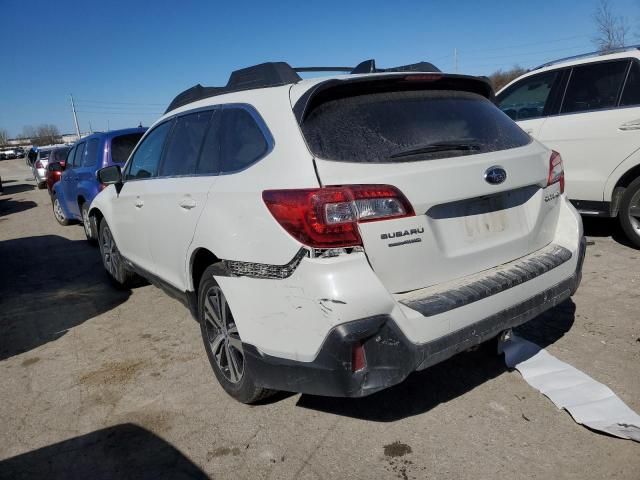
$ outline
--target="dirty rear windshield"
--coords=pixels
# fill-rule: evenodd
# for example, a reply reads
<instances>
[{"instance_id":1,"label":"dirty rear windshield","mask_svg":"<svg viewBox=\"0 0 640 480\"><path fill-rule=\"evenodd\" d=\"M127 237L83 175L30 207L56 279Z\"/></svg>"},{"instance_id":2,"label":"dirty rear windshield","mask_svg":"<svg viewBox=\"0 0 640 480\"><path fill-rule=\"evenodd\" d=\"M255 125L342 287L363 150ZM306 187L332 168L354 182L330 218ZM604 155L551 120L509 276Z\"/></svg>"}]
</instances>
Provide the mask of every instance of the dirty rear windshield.
<instances>
[{"instance_id":1,"label":"dirty rear windshield","mask_svg":"<svg viewBox=\"0 0 640 480\"><path fill-rule=\"evenodd\" d=\"M133 149L144 133L133 133L114 137L111 142L112 155L112 163L125 163Z\"/></svg>"},{"instance_id":2,"label":"dirty rear windshield","mask_svg":"<svg viewBox=\"0 0 640 480\"><path fill-rule=\"evenodd\" d=\"M67 154L70 149L65 147L66 148L61 148L54 150L51 154L51 158L50 158L52 162L60 162L65 160Z\"/></svg>"},{"instance_id":3,"label":"dirty rear windshield","mask_svg":"<svg viewBox=\"0 0 640 480\"><path fill-rule=\"evenodd\" d=\"M503 150L524 146L531 141L530 137L487 99L477 94L455 91L433 91L423 90L370 94L327 101L314 109L307 117L301 127L310 150L317 157L336 161L372 163L417 161L451 157Z\"/></svg>"},{"instance_id":4,"label":"dirty rear windshield","mask_svg":"<svg viewBox=\"0 0 640 480\"><path fill-rule=\"evenodd\" d=\"M39 150L40 159L47 159L49 156L51 151L49 150L41 150L40 152Z\"/></svg>"}]
</instances>

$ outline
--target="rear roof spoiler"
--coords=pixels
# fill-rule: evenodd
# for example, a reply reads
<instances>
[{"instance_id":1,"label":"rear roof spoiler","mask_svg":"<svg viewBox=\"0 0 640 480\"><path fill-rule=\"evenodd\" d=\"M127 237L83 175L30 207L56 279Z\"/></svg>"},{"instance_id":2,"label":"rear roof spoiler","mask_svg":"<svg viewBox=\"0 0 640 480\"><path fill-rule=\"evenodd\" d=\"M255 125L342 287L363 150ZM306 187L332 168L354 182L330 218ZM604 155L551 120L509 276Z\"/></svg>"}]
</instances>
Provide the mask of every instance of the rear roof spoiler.
<instances>
[{"instance_id":1,"label":"rear roof spoiler","mask_svg":"<svg viewBox=\"0 0 640 480\"><path fill-rule=\"evenodd\" d=\"M310 112L317 106L330 100L371 93L381 93L393 91L428 90L456 90L479 94L491 101L495 99L492 85L487 77L472 76L453 74L434 73L416 74L410 70L411 75L398 75L397 71L392 74L373 77L362 77L331 79L314 85L299 98L293 107L293 111L297 121L301 125Z\"/></svg>"},{"instance_id":2,"label":"rear roof spoiler","mask_svg":"<svg viewBox=\"0 0 640 480\"><path fill-rule=\"evenodd\" d=\"M441 72L432 63L424 62L384 69L376 68L375 60L371 59L360 63L355 67L300 67L294 68L285 62L269 62L233 71L230 76L226 86L220 87L206 87L198 84L182 92L175 97L166 110L165 114L179 107L199 100L227 93L246 90L279 86L296 83L303 79L297 73L308 72L343 72L353 74L395 72Z\"/></svg>"}]
</instances>

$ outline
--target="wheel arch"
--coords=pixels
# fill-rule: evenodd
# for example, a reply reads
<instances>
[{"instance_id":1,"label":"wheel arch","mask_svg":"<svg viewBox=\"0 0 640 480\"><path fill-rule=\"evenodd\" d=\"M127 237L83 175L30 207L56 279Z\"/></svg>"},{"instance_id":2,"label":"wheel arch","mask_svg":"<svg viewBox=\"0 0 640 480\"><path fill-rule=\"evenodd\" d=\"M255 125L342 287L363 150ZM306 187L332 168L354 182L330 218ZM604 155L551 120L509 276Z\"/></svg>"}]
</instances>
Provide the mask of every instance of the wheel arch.
<instances>
[{"instance_id":1,"label":"wheel arch","mask_svg":"<svg viewBox=\"0 0 640 480\"><path fill-rule=\"evenodd\" d=\"M603 200L606 202L611 202L611 210L612 216L616 216L622 196L627 186L636 178L640 177L640 149L638 149L615 168L607 180L603 194Z\"/></svg>"},{"instance_id":2,"label":"wheel arch","mask_svg":"<svg viewBox=\"0 0 640 480\"><path fill-rule=\"evenodd\" d=\"M220 262L220 259L210 250L204 247L199 247L194 249L189 258L188 271L188 280L189 284L187 286L189 290L197 294L202 275L208 266Z\"/></svg>"}]
</instances>

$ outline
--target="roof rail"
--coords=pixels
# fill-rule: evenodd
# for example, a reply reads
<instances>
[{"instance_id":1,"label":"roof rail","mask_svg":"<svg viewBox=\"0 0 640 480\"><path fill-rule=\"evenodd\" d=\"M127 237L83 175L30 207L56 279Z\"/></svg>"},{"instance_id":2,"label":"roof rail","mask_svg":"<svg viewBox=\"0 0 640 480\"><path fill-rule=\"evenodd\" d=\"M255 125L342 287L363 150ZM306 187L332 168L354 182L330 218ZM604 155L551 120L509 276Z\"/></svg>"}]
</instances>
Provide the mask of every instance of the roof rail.
<instances>
[{"instance_id":1,"label":"roof rail","mask_svg":"<svg viewBox=\"0 0 640 480\"><path fill-rule=\"evenodd\" d=\"M640 45L634 45L630 46L622 47L612 49L605 51L598 51L582 54L567 57L551 61L536 67L530 70L536 70L568 61L605 55L635 50L640 50Z\"/></svg>"},{"instance_id":2,"label":"roof rail","mask_svg":"<svg viewBox=\"0 0 640 480\"><path fill-rule=\"evenodd\" d=\"M222 87L205 87L198 84L178 94L169 105L165 113L192 102L206 98L227 93L246 90L279 86L296 83L303 79L297 73L308 72L343 72L354 74L390 72L441 72L432 63L424 62L385 69L376 68L375 60L371 59L360 63L355 67L301 67L293 68L285 62L268 62L238 70L232 72L226 86Z\"/></svg>"}]
</instances>

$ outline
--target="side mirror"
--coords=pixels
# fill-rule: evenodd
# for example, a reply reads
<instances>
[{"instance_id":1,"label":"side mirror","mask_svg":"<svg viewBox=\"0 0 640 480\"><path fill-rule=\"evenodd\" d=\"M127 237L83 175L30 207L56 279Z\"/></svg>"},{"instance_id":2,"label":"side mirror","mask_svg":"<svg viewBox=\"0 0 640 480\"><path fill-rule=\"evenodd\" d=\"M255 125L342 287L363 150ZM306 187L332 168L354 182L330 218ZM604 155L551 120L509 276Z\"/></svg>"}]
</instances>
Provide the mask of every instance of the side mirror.
<instances>
[{"instance_id":1,"label":"side mirror","mask_svg":"<svg viewBox=\"0 0 640 480\"><path fill-rule=\"evenodd\" d=\"M105 185L115 185L118 193L119 194L123 184L122 181L122 174L120 166L116 165L112 165L101 169L97 171L96 175L99 182Z\"/></svg>"},{"instance_id":2,"label":"side mirror","mask_svg":"<svg viewBox=\"0 0 640 480\"><path fill-rule=\"evenodd\" d=\"M64 171L64 166L59 162L55 162L48 164L47 169L51 172L60 172Z\"/></svg>"}]
</instances>

